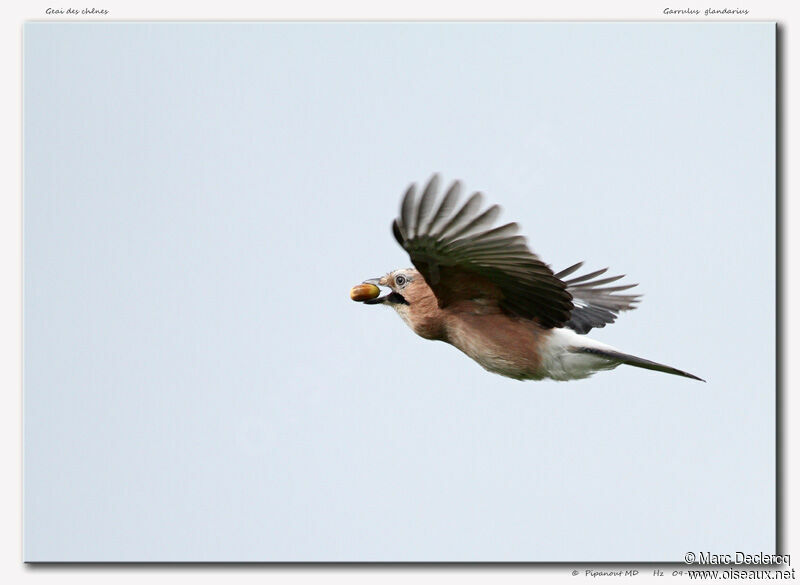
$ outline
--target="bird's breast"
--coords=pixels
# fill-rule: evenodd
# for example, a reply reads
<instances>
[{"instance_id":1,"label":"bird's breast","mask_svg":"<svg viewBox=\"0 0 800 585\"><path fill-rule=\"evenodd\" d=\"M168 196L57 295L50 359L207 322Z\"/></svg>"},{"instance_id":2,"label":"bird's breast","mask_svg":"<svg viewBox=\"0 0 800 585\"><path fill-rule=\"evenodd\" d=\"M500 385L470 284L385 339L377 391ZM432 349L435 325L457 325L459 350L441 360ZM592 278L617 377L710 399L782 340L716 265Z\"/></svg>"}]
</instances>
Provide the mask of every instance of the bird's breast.
<instances>
[{"instance_id":1,"label":"bird's breast","mask_svg":"<svg viewBox=\"0 0 800 585\"><path fill-rule=\"evenodd\" d=\"M435 340L441 340L443 337L443 322L441 313L438 309L427 311L420 311L417 306L411 307L407 305L395 305L395 309L404 322L418 335L426 339Z\"/></svg>"},{"instance_id":2,"label":"bird's breast","mask_svg":"<svg viewBox=\"0 0 800 585\"><path fill-rule=\"evenodd\" d=\"M512 317L502 313L484 314L470 311L450 312L445 320L445 340L456 347L489 371L517 379L542 379L540 349L547 331L533 321Z\"/></svg>"}]
</instances>

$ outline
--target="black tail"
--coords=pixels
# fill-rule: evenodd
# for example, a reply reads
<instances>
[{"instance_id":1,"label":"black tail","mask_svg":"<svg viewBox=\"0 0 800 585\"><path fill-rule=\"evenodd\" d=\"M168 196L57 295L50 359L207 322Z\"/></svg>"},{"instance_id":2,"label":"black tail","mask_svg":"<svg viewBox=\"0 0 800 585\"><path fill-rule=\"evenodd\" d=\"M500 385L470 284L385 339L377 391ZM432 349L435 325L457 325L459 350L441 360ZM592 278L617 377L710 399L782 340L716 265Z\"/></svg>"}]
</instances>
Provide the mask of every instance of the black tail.
<instances>
[{"instance_id":1,"label":"black tail","mask_svg":"<svg viewBox=\"0 0 800 585\"><path fill-rule=\"evenodd\" d=\"M620 363L633 366L662 372L685 377L704 382L705 380L687 372L668 366L617 351L592 348L577 348L573 351L601 356Z\"/></svg>"}]
</instances>

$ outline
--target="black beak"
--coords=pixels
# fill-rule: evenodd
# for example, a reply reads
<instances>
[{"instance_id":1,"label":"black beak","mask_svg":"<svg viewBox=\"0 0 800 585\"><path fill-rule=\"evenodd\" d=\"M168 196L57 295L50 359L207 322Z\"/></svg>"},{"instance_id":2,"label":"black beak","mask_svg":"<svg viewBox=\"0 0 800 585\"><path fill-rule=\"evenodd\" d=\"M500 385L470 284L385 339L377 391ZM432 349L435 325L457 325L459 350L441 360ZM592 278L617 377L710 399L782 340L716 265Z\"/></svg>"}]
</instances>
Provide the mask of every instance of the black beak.
<instances>
[{"instance_id":1,"label":"black beak","mask_svg":"<svg viewBox=\"0 0 800 585\"><path fill-rule=\"evenodd\" d=\"M389 293L376 298L363 301L363 304L380 304L384 303L409 304L403 296L391 290ZM381 286L379 277L363 281L364 284L372 284L376 286Z\"/></svg>"},{"instance_id":2,"label":"black beak","mask_svg":"<svg viewBox=\"0 0 800 585\"><path fill-rule=\"evenodd\" d=\"M389 296L389 294L381 296L380 296L376 298L363 301L363 304L370 304L368 305L376 304L380 304L386 301Z\"/></svg>"}]
</instances>

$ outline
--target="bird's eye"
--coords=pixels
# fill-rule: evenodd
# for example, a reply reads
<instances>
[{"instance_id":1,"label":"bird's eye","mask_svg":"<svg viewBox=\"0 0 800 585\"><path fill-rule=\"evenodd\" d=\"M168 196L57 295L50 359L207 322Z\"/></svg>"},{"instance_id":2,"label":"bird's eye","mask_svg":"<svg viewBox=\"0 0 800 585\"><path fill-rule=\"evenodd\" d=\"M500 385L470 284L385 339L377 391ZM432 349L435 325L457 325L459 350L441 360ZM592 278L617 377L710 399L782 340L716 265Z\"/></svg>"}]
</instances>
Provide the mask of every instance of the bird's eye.
<instances>
[{"instance_id":1,"label":"bird's eye","mask_svg":"<svg viewBox=\"0 0 800 585\"><path fill-rule=\"evenodd\" d=\"M406 284L407 280L405 276L401 275L397 275L395 278L395 282L397 286L402 286Z\"/></svg>"}]
</instances>

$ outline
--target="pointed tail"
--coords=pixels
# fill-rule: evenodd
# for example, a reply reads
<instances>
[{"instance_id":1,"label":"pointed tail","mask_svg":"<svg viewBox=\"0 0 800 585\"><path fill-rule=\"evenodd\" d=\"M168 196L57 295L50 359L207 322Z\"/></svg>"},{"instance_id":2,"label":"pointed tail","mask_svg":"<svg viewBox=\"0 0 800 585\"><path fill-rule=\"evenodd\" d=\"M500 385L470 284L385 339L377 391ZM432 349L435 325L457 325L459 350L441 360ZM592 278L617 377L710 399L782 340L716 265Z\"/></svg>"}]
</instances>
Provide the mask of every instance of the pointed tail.
<instances>
[{"instance_id":1,"label":"pointed tail","mask_svg":"<svg viewBox=\"0 0 800 585\"><path fill-rule=\"evenodd\" d=\"M685 377L704 382L705 380L687 372L678 369L614 350L588 347L573 348L573 351L595 355L619 362L619 363Z\"/></svg>"}]
</instances>

